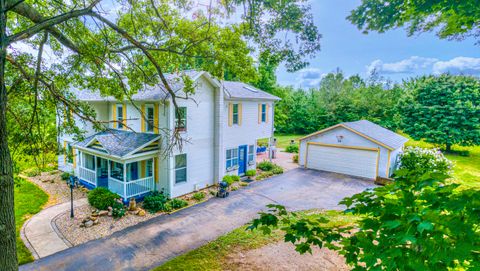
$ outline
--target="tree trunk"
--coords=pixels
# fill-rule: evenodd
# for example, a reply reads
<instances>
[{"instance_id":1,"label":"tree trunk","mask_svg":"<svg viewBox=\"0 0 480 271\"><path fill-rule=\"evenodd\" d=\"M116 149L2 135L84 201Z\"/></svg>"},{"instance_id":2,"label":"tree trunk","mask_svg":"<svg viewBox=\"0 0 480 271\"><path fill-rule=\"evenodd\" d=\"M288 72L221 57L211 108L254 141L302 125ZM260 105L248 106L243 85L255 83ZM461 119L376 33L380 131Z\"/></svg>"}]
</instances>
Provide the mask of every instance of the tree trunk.
<instances>
[{"instance_id":1,"label":"tree trunk","mask_svg":"<svg viewBox=\"0 0 480 271\"><path fill-rule=\"evenodd\" d=\"M5 67L7 52L6 13L6 0L0 0L0 249L0 266L2 270L10 271L11 270L18 270L18 265L16 251L16 236L14 210L14 184L12 168L12 162L8 146L7 136L6 117L7 95L5 81Z\"/></svg>"},{"instance_id":2,"label":"tree trunk","mask_svg":"<svg viewBox=\"0 0 480 271\"><path fill-rule=\"evenodd\" d=\"M451 144L447 143L446 144L446 150L444 150L448 153L452 152L451 151Z\"/></svg>"}]
</instances>

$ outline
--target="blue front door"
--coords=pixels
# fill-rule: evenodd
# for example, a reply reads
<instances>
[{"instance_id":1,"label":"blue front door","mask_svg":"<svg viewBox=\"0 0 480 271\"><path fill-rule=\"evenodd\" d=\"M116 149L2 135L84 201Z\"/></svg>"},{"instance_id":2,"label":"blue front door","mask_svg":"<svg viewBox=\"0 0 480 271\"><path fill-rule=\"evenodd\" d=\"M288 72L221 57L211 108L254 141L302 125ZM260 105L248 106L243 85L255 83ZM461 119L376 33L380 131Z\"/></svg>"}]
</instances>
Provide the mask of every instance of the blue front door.
<instances>
[{"instance_id":1,"label":"blue front door","mask_svg":"<svg viewBox=\"0 0 480 271\"><path fill-rule=\"evenodd\" d=\"M239 165L238 174L241 175L245 174L247 165L246 159L247 151L247 145L246 145L238 147L240 148L239 149L238 155L239 153L238 162Z\"/></svg>"}]
</instances>

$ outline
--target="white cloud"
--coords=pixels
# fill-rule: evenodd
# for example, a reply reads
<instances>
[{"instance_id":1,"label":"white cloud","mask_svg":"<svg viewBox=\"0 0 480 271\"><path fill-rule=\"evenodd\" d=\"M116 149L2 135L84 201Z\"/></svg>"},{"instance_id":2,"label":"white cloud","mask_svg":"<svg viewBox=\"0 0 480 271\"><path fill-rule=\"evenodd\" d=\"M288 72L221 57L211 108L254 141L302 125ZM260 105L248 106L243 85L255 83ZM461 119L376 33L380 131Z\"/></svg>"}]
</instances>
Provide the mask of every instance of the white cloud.
<instances>
[{"instance_id":1,"label":"white cloud","mask_svg":"<svg viewBox=\"0 0 480 271\"><path fill-rule=\"evenodd\" d=\"M434 74L449 73L453 74L457 74L480 75L480 58L464 57L456 57L452 59L447 61L437 61L433 66L432 70Z\"/></svg>"},{"instance_id":2,"label":"white cloud","mask_svg":"<svg viewBox=\"0 0 480 271\"><path fill-rule=\"evenodd\" d=\"M299 71L297 79L297 84L298 82L299 87L311 88L312 87L317 87L322 79L326 74L327 73L323 73L320 69L314 68L308 68L300 71Z\"/></svg>"},{"instance_id":3,"label":"white cloud","mask_svg":"<svg viewBox=\"0 0 480 271\"><path fill-rule=\"evenodd\" d=\"M386 74L413 73L414 71L422 69L426 69L433 65L433 64L439 60L435 58L428 58L416 56L412 56L408 58L397 62L385 63L379 59L375 60L369 65L367 67L367 73L370 74L374 71L379 73Z\"/></svg>"}]
</instances>

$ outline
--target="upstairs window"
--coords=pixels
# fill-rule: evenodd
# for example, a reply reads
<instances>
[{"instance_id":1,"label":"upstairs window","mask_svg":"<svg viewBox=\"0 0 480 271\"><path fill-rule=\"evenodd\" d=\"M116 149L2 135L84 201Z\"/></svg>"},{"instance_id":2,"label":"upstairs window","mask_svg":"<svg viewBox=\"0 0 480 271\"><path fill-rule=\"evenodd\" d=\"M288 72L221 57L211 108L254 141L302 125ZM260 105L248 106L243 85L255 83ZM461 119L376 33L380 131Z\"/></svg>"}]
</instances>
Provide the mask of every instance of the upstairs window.
<instances>
[{"instance_id":1,"label":"upstairs window","mask_svg":"<svg viewBox=\"0 0 480 271\"><path fill-rule=\"evenodd\" d=\"M237 104L233 104L232 107L232 122L233 124L237 124L238 126L239 122L239 105Z\"/></svg>"},{"instance_id":2,"label":"upstairs window","mask_svg":"<svg viewBox=\"0 0 480 271\"><path fill-rule=\"evenodd\" d=\"M261 122L266 122L267 116L267 106L266 104L262 104L261 107Z\"/></svg>"},{"instance_id":3,"label":"upstairs window","mask_svg":"<svg viewBox=\"0 0 480 271\"><path fill-rule=\"evenodd\" d=\"M178 110L176 110L175 116L175 125L176 129L181 131L185 131L187 126L187 108L185 107L178 107Z\"/></svg>"},{"instance_id":4,"label":"upstairs window","mask_svg":"<svg viewBox=\"0 0 480 271\"><path fill-rule=\"evenodd\" d=\"M144 113L146 113L145 117L147 122L146 123L146 131L149 132L153 132L154 130L154 106L150 104L151 105L146 105L146 109L145 107L146 112Z\"/></svg>"},{"instance_id":5,"label":"upstairs window","mask_svg":"<svg viewBox=\"0 0 480 271\"><path fill-rule=\"evenodd\" d=\"M123 105L121 104L117 104L116 107L116 120L118 124L118 128L121 129L125 128L124 127L124 117L125 117L123 113Z\"/></svg>"}]
</instances>

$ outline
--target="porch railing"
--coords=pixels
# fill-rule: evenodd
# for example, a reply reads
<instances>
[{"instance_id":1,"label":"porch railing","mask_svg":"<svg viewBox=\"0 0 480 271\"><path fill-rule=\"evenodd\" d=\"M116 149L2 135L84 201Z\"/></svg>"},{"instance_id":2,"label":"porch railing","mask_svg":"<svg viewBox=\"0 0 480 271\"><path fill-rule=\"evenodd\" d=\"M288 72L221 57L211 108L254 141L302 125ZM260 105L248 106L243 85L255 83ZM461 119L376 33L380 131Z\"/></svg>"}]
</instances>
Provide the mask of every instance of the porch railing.
<instances>
[{"instance_id":1,"label":"porch railing","mask_svg":"<svg viewBox=\"0 0 480 271\"><path fill-rule=\"evenodd\" d=\"M146 193L155 189L155 183L153 175L152 177L148 177L131 181L127 182L126 187L126 196L127 198L137 196Z\"/></svg>"},{"instance_id":2,"label":"porch railing","mask_svg":"<svg viewBox=\"0 0 480 271\"><path fill-rule=\"evenodd\" d=\"M83 167L79 167L79 171L80 179L81 179L95 186L97 185L96 179L97 181L95 170L91 170Z\"/></svg>"},{"instance_id":3,"label":"porch railing","mask_svg":"<svg viewBox=\"0 0 480 271\"><path fill-rule=\"evenodd\" d=\"M108 180L108 186L109 190L120 195L120 196L125 197L124 192L124 183L121 181L114 178L109 177Z\"/></svg>"}]
</instances>

